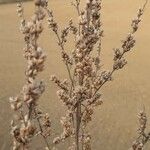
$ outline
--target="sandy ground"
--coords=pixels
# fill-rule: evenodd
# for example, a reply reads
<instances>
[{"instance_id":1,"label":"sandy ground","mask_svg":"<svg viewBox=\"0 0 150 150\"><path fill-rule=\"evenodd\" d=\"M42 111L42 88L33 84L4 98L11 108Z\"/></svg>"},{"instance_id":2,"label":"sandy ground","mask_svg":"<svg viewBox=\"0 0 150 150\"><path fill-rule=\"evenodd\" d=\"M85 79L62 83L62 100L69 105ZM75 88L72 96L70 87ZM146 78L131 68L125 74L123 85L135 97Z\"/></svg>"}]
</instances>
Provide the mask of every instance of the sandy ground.
<instances>
[{"instance_id":1,"label":"sandy ground","mask_svg":"<svg viewBox=\"0 0 150 150\"><path fill-rule=\"evenodd\" d=\"M93 117L93 123L91 123L89 127L93 136L92 143L93 150L127 150L136 136L137 122L136 114L144 103L149 119L150 117L150 100L149 102L150 94L150 69L150 28L150 4L149 4L145 13L143 19L140 29L136 35L137 44L133 51L127 56L128 64L122 71L117 72L114 76L114 81L103 88L103 93L104 105L95 111L95 115ZM10 121L12 114L9 106L8 99L9 97L17 94L23 86L24 80L24 76L25 62L22 56L23 41L18 29L19 23L16 13L16 4L9 4L5 5L0 5L0 150L9 150L11 144L9 132ZM120 41L126 36L129 31L131 19L135 16L137 10L144 0L109 0L104 1L103 14L103 21L105 33L105 38L103 42L103 49L102 54L104 66L106 69L110 69L113 56L113 52L112 48L120 46ZM57 98L55 93L57 88L49 81L49 76L54 73L62 78L66 78L67 76L63 63L60 60L59 50L55 42L55 35L46 29L41 39L41 42L48 56L46 64L46 69L41 76L45 81L47 85L47 89L40 102L41 107L45 109L49 112L51 117L52 117L53 127L55 126L55 132L57 136L61 130L59 120L62 115L64 108ZM54 15L56 16L59 23L64 26L71 16L74 20L76 19L75 12L70 5L70 0L51 0L51 6L54 11ZM31 2L24 3L27 17L32 13L33 3ZM71 47L71 41L67 47L70 51ZM150 149L150 143L146 149ZM59 149L66 149L64 146ZM43 145L40 141L38 145ZM34 150L39 148L31 148Z\"/></svg>"}]
</instances>

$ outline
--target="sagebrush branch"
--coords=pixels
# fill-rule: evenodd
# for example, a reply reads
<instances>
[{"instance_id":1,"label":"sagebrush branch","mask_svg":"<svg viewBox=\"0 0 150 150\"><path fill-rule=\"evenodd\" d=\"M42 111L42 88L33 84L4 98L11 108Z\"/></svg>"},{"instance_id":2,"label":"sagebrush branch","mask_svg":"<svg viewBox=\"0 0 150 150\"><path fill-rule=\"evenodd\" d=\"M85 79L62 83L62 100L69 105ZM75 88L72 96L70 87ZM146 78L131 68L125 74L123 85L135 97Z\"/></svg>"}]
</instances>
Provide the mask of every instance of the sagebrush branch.
<instances>
[{"instance_id":1,"label":"sagebrush branch","mask_svg":"<svg viewBox=\"0 0 150 150\"><path fill-rule=\"evenodd\" d=\"M12 128L13 144L13 150L26 150L30 147L32 140L35 136L40 135L42 136L45 142L47 149L50 150L50 147L47 140L50 134L51 124L48 114L44 114L40 111L38 107L38 103L39 99L45 90L45 85L43 81L37 79L37 75L44 70L44 63L46 59L46 55L44 54L43 49L39 46L38 41L39 38L43 30L43 26L42 23L45 17L44 7L48 4L45 0L39 1L41 0L36 0L35 3L35 11L33 16L32 16L30 21L26 21L24 14L24 10L21 2L17 4L17 9L18 15L21 19L21 24L20 28L21 32L23 35L25 45L24 52L24 56L27 62L27 67L25 73L26 78L26 82L21 92L17 97L11 98L10 97L11 108L15 111L16 115L11 124Z\"/></svg>"}]
</instances>

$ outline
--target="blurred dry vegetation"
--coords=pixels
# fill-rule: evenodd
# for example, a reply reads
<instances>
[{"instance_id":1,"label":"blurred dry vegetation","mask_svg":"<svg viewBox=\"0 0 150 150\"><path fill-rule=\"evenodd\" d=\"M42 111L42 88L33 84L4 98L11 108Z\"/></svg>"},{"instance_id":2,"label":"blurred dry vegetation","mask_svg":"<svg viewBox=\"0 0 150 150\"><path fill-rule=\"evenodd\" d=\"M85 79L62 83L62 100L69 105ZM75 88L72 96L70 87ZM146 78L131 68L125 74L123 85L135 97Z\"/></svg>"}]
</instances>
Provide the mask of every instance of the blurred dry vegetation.
<instances>
[{"instance_id":1,"label":"blurred dry vegetation","mask_svg":"<svg viewBox=\"0 0 150 150\"><path fill-rule=\"evenodd\" d=\"M150 25L150 3L149 3L145 12L139 31L136 35L137 43L131 54L127 56L128 64L122 71L118 72L114 75L114 81L108 86L103 88L103 93L104 105L95 111L92 124L90 124L91 132L93 136L93 141L92 145L94 150L99 150L99 148L106 150L125 150L129 148L136 135L137 120L136 115L143 104L146 106L146 110L149 118L150 109L149 105L150 89L150 82L149 78L150 74L150 50L150 33L149 29ZM23 84L24 78L25 62L22 56L23 41L18 29L19 23L16 13L16 4L9 4L5 5L0 5L0 84L0 150L8 150L11 145L9 131L10 121L12 111L10 111L8 98L15 93L18 93ZM131 20L135 15L137 10L144 0L109 0L103 2L103 8L102 19L105 32L105 36L102 47L103 47L102 56L105 67L109 69L113 59L113 48L120 46L120 39L124 38L129 30ZM50 114L50 118L52 118L52 127L55 127L55 136L60 133L60 129L59 121L62 114L65 111L64 108L58 100L56 94L56 88L49 80L50 74L55 74L61 76L63 78L68 77L63 64L60 60L58 47L55 42L55 36L47 30L47 25L45 22L45 28L44 33L41 39L41 42L47 54L46 70L41 75L47 85L47 89L40 102L41 107L45 109ZM51 0L50 6L53 10L58 22L64 27L70 16L74 21L77 17L75 11L70 4L71 0ZM24 4L25 8L25 13L28 17L32 13L33 7L32 2L27 2ZM67 47L72 50L72 44L71 41ZM145 148L149 149L150 147Z\"/></svg>"}]
</instances>

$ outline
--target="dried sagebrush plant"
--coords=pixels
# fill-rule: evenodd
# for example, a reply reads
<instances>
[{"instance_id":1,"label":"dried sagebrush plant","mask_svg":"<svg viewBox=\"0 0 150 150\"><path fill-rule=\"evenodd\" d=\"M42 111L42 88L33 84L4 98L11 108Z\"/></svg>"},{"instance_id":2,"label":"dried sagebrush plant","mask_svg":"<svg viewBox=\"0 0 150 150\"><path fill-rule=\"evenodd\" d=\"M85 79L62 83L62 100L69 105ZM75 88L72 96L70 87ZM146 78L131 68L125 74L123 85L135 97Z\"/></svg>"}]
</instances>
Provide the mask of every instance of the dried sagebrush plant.
<instances>
[{"instance_id":1,"label":"dried sagebrush plant","mask_svg":"<svg viewBox=\"0 0 150 150\"><path fill-rule=\"evenodd\" d=\"M43 9L47 4L48 3L44 0L36 0L35 3L35 10L34 14L31 18L29 22L25 20L23 7L21 2L17 6L17 10L18 14L21 19L21 25L20 29L24 39L25 45L24 52L24 56L27 61L27 67L25 72L26 80L25 85L24 85L22 90L19 95L15 97L11 97L10 100L11 107L14 111L15 112L15 116L11 123L11 132L13 139L13 150L27 150L29 147L33 138L36 136L41 135L44 140L46 145L46 149L50 149L47 139L50 135L51 123L49 117L47 113L45 114L41 112L38 108L38 101L40 97L43 93L45 89L45 86L42 80L38 80L37 77L38 73L43 71L44 67L44 63L46 58L46 56L43 51L43 49L39 46L38 41L39 38L43 30L43 27L42 22L45 17L44 9Z\"/></svg>"},{"instance_id":2,"label":"dried sagebrush plant","mask_svg":"<svg viewBox=\"0 0 150 150\"><path fill-rule=\"evenodd\" d=\"M131 27L132 27L130 32L123 42L121 48L114 49L115 52L111 71L103 70L101 60L100 58L103 33L101 18L102 0L87 0L85 9L81 11L80 0L76 0L72 4L76 8L79 19L78 26L75 26L72 20L70 20L68 26L60 32L60 28L54 18L52 12L48 9L46 0L35 0L35 11L30 21L26 21L21 3L18 4L18 14L21 19L21 31L24 37L25 46L24 51L24 56L27 61L27 68L25 74L26 78L26 82L22 90L18 96L10 98L11 108L14 110L15 114L14 118L11 123L11 132L13 139L13 149L16 150L20 149L25 150L29 149L29 147L34 137L40 135L44 140L46 145L46 149L51 150L50 146L48 142L48 138L50 135L51 123L48 115L41 112L38 107L38 102L45 89L43 81L36 79L39 72L43 71L46 57L38 43L38 40L43 30L42 22L45 17L45 13L47 11L49 28L54 32L58 40L58 45L61 51L61 55L68 72L69 80L61 80L57 77L55 75L51 76L51 80L57 85L59 89L57 92L59 98L67 108L66 115L60 119L63 127L63 131L61 135L53 140L53 144L56 145L64 141L68 138L73 138L73 144L67 149L72 150L91 150L91 136L87 129L87 125L92 119L95 107L101 105L103 102L101 98L101 88L109 81L111 81L114 72L124 67L127 62L123 56L134 47L135 43L134 35L138 29L147 1L142 8L139 9L137 16L132 22ZM143 147L149 137L149 135L145 134L145 117L141 112L140 117L140 136L133 145L133 150L137 150L143 143ZM69 40L67 38L69 33L72 33L74 37L74 49L70 55L66 50L65 45Z\"/></svg>"},{"instance_id":3,"label":"dried sagebrush plant","mask_svg":"<svg viewBox=\"0 0 150 150\"><path fill-rule=\"evenodd\" d=\"M80 0L76 0L72 4L75 6L79 19L77 27L74 25L72 20L69 21L69 25L64 29L60 33L60 28L58 24L55 20L52 12L45 6L48 16L48 23L49 27L55 34L58 40L58 45L61 51L61 56L66 67L69 75L69 80L61 80L54 75L50 79L57 85L59 89L57 92L59 98L63 103L66 106L67 110L65 117L62 117L61 122L63 129L63 133L58 137L53 140L54 144L58 144L68 138L74 137L74 143L68 148L71 150L73 149L78 150L91 150L91 137L86 128L88 124L92 119L95 107L101 105L103 102L101 98L101 89L105 83L112 80L112 75L118 70L123 68L127 63L126 59L124 57L127 52L131 51L135 44L135 40L134 35L138 29L147 1L146 2L143 7L138 10L137 17L132 20L131 28L130 32L122 43L122 47L114 49L114 61L112 66L112 70L108 71L103 69L100 57L101 47L103 35L102 23L101 18L102 0L87 0L86 5L84 10L81 10L81 5ZM66 50L65 45L69 40L67 38L69 33L73 34L75 38L74 43L74 49L70 55ZM95 54L96 49L96 56Z\"/></svg>"},{"instance_id":4,"label":"dried sagebrush plant","mask_svg":"<svg viewBox=\"0 0 150 150\"><path fill-rule=\"evenodd\" d=\"M138 135L139 135L135 141L133 142L131 150L144 150L144 148L147 143L150 139L150 132L148 133L146 133L147 121L147 117L144 109L143 111L142 111L138 114L139 126L137 132L138 130Z\"/></svg>"}]
</instances>

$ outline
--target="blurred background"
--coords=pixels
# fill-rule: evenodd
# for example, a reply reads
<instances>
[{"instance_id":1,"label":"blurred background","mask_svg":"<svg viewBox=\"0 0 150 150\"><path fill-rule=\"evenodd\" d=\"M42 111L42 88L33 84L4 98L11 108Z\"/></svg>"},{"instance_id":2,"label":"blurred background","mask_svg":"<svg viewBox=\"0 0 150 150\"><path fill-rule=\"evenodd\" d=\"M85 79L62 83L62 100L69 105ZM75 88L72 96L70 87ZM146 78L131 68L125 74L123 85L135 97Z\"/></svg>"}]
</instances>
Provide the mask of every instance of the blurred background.
<instances>
[{"instance_id":1,"label":"blurred background","mask_svg":"<svg viewBox=\"0 0 150 150\"><path fill-rule=\"evenodd\" d=\"M144 104L149 119L148 126L148 130L150 130L150 49L150 2L142 18L139 30L136 35L136 45L132 51L127 55L128 65L123 69L114 74L112 83L109 83L102 89L104 104L97 109L93 117L93 122L89 125L89 129L93 137L92 140L92 146L93 150L128 150L137 135L136 131L138 126L137 115ZM21 90L25 80L24 73L26 63L23 57L23 38L19 31L19 20L16 13L16 3L0 4L0 150L9 150L11 145L10 130L10 123L12 116L12 112L9 103L9 97L17 95ZM104 34L105 36L103 40L102 61L104 65L104 68L110 70L113 58L113 48L120 47L122 41L126 36L130 30L131 21L136 15L138 8L146 1L142 0L107 0L103 2L103 8L102 15ZM59 135L62 131L60 123L60 118L65 110L62 104L58 99L56 95L56 86L48 80L51 74L55 74L61 78L67 78L67 75L65 67L61 60L60 52L55 39L55 35L47 29L47 22L44 23L45 29L41 37L40 42L41 45L47 54L47 58L45 70L39 77L44 79L47 87L46 91L40 100L41 109L47 111L50 115L52 121L53 133L52 137ZM54 12L55 17L60 26L64 27L71 17L75 22L77 18L75 9L71 5L71 0L50 0L49 5ZM33 12L34 8L33 1L24 3L26 18L29 18ZM43 143L40 139L35 145L34 150L41 150ZM70 36L70 41L67 46L68 51L71 51L73 47L73 40ZM62 144L60 149L66 149L65 144ZM150 144L148 144L146 150L150 150ZM8 1L9 0L0 0L0 3Z\"/></svg>"},{"instance_id":2,"label":"blurred background","mask_svg":"<svg viewBox=\"0 0 150 150\"><path fill-rule=\"evenodd\" d=\"M0 4L11 3L18 2L20 0L0 0ZM26 1L31 1L29 0L21 0L25 2Z\"/></svg>"}]
</instances>

